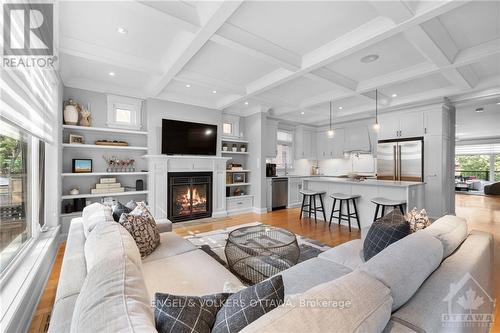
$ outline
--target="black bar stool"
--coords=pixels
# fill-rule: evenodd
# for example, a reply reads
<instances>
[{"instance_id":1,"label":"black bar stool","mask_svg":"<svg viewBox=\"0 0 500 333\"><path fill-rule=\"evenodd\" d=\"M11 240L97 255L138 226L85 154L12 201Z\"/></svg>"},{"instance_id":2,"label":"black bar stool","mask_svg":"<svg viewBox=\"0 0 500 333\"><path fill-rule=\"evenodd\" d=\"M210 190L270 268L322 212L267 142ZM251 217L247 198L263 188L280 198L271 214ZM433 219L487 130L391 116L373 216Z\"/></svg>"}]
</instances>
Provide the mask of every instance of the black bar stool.
<instances>
[{"instance_id":1,"label":"black bar stool","mask_svg":"<svg viewBox=\"0 0 500 333\"><path fill-rule=\"evenodd\" d=\"M308 213L308 217L310 218L312 213L314 213L315 222L317 222L317 216L316 214L318 211L323 213L324 220L326 223L326 217L322 197L327 192L323 191L301 190L299 192L303 195L303 199L299 219L303 219L302 218L303 213ZM321 207L317 207L316 200L316 196L320 197L319 198ZM306 204L307 197L309 202L310 203Z\"/></svg>"},{"instance_id":2,"label":"black bar stool","mask_svg":"<svg viewBox=\"0 0 500 333\"><path fill-rule=\"evenodd\" d=\"M400 210L403 215L405 214L404 207L406 205L406 201L404 200L393 200L381 197L376 197L371 200L371 201L376 204L376 208L374 217L373 221L375 221L385 215L385 208L388 207L393 207L394 209L399 208ZM379 218L378 214L380 207L382 207L381 214Z\"/></svg>"},{"instance_id":3,"label":"black bar stool","mask_svg":"<svg viewBox=\"0 0 500 333\"><path fill-rule=\"evenodd\" d=\"M360 195L349 195L341 193L334 193L329 196L333 199L333 203L332 210L329 222L329 226L331 226L332 220L334 218L338 219L338 224L340 224L341 220L348 221L349 231L351 231L351 217L356 219L359 230L361 231L360 223L356 205L356 198L360 198ZM347 208L347 214L342 214L342 207L345 200ZM349 204L352 199L352 203L354 210L353 214L350 211L350 206ZM336 210L335 207L337 201L339 201L339 209ZM338 217L334 216L334 212L338 212Z\"/></svg>"}]
</instances>

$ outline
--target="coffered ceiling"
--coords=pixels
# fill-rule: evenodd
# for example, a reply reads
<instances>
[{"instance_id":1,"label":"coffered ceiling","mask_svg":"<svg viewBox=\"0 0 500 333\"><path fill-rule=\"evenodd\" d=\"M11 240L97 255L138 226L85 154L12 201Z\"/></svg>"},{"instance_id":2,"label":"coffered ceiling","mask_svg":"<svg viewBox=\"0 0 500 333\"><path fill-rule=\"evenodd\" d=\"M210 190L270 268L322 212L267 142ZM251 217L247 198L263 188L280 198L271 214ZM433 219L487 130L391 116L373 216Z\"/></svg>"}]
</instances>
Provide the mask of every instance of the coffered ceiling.
<instances>
[{"instance_id":1,"label":"coffered ceiling","mask_svg":"<svg viewBox=\"0 0 500 333\"><path fill-rule=\"evenodd\" d=\"M216 2L198 1L64 1L59 3L61 71L63 82L68 86L145 98L150 97L223 110L232 113L245 115L258 110L267 110L273 117L314 125L324 124L329 118L329 101L333 99L335 120L345 120L372 116L374 109L374 90L378 88L380 109L406 105L421 101L466 93L487 91L491 94L500 94L500 1L222 1Z\"/></svg>"}]
</instances>

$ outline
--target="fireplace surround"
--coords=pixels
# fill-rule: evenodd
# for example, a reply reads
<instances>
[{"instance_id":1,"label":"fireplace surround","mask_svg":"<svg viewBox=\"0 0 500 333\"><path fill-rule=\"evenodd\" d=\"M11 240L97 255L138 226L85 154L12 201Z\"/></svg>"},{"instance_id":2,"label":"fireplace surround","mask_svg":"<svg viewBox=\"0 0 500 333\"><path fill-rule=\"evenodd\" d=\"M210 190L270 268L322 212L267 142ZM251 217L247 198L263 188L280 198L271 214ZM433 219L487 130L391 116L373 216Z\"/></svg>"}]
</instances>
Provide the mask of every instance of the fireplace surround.
<instances>
[{"instance_id":1,"label":"fireplace surround","mask_svg":"<svg viewBox=\"0 0 500 333\"><path fill-rule=\"evenodd\" d=\"M168 191L167 200L168 212L167 216L170 221L175 222L205 218L212 216L212 172L168 172Z\"/></svg>"}]
</instances>

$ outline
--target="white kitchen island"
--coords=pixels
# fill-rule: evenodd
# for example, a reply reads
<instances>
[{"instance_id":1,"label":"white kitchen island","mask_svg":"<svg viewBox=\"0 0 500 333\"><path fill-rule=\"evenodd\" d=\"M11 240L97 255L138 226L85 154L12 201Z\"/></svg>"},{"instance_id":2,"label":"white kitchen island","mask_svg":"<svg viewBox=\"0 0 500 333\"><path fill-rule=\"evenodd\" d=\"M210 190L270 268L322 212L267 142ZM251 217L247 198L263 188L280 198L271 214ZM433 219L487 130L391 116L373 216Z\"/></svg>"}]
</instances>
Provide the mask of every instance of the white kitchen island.
<instances>
[{"instance_id":1,"label":"white kitchen island","mask_svg":"<svg viewBox=\"0 0 500 333\"><path fill-rule=\"evenodd\" d=\"M327 220L329 220L332 208L333 200L329 195L333 193L342 193L351 195L360 195L361 197L356 199L356 203L358 211L361 227L363 229L370 226L373 220L376 205L370 201L376 197L382 197L393 200L405 200L407 203L406 209L411 210L414 206L418 209L424 208L425 200L425 183L419 182L396 181L376 180L369 179L361 181L356 181L345 178L329 177L310 177L303 179L302 187L305 189L319 191L325 191L324 201ZM352 228L357 228L357 224L354 218L351 222ZM317 218L323 220L322 214L318 213ZM345 204L343 208L345 214L347 213ZM331 223L338 223L337 218ZM342 221L342 224L347 225L347 221ZM338 203L336 208L338 210Z\"/></svg>"}]
</instances>

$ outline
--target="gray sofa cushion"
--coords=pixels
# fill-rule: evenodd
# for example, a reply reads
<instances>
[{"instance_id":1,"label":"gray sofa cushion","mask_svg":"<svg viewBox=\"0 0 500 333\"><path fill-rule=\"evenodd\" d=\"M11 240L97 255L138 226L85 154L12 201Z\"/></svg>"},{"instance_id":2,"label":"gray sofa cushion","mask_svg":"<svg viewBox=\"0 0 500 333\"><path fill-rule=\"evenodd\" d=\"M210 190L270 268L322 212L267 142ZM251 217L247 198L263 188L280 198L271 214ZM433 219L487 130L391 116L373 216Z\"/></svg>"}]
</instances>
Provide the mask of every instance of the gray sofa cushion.
<instances>
[{"instance_id":1,"label":"gray sofa cushion","mask_svg":"<svg viewBox=\"0 0 500 333\"><path fill-rule=\"evenodd\" d=\"M366 272L379 280L391 289L392 297L394 301L392 305L394 311L407 302L425 280L440 264L442 257L443 249L440 241L422 230L412 234L390 245L377 255L362 265L359 269Z\"/></svg>"},{"instance_id":2,"label":"gray sofa cushion","mask_svg":"<svg viewBox=\"0 0 500 333\"><path fill-rule=\"evenodd\" d=\"M458 284L465 276L466 282L458 293L452 296L451 303L453 313L469 313L456 303L458 298L464 296L470 287L475 292L477 297L482 297L483 303L479 308L471 313L493 313L493 304L487 295L493 296L492 274L493 264L493 238L491 234L474 230L454 253L443 261L440 266L424 283L413 297L397 311L392 314L394 318L418 328L423 332L488 332L488 327L454 327L446 328L442 326L442 314L448 314L448 306L447 297L453 284ZM475 281L468 279L469 272ZM488 294L484 294L481 288ZM476 285L476 280L480 287Z\"/></svg>"},{"instance_id":3,"label":"gray sofa cushion","mask_svg":"<svg viewBox=\"0 0 500 333\"><path fill-rule=\"evenodd\" d=\"M187 240L179 236L173 232L165 232L160 234L160 244L151 254L141 260L144 263L146 263L166 258L187 252L199 249Z\"/></svg>"},{"instance_id":4,"label":"gray sofa cushion","mask_svg":"<svg viewBox=\"0 0 500 333\"><path fill-rule=\"evenodd\" d=\"M243 329L240 333L258 333L285 332L289 333L296 332L359 332L374 333L382 331L390 318L392 300L389 289L380 281L361 271L355 271L339 278L319 285L301 294L291 298L288 302L255 321ZM330 303L325 305L325 301L334 301Z\"/></svg>"},{"instance_id":5,"label":"gray sofa cushion","mask_svg":"<svg viewBox=\"0 0 500 333\"><path fill-rule=\"evenodd\" d=\"M71 325L71 332L156 332L151 305L140 269L131 261L127 257L115 255L99 262L89 272L76 302Z\"/></svg>"},{"instance_id":6,"label":"gray sofa cushion","mask_svg":"<svg viewBox=\"0 0 500 333\"><path fill-rule=\"evenodd\" d=\"M455 250L467 237L468 229L466 220L462 218L456 216L450 215L446 215L433 222L431 225L424 229L424 231L432 235L441 241L444 249L443 254L443 259L447 257L452 254Z\"/></svg>"},{"instance_id":7,"label":"gray sofa cushion","mask_svg":"<svg viewBox=\"0 0 500 333\"><path fill-rule=\"evenodd\" d=\"M99 203L94 203L85 207L82 212L82 219L85 237L86 239L90 233L97 224L103 222L113 222L114 220L112 215L112 211L110 207L103 205Z\"/></svg>"},{"instance_id":8,"label":"gray sofa cushion","mask_svg":"<svg viewBox=\"0 0 500 333\"><path fill-rule=\"evenodd\" d=\"M353 271L349 268L334 262L318 258L312 258L296 265L280 273L282 276L285 288L285 295L288 296L295 294L304 292L315 286L338 278Z\"/></svg>"},{"instance_id":9,"label":"gray sofa cushion","mask_svg":"<svg viewBox=\"0 0 500 333\"><path fill-rule=\"evenodd\" d=\"M48 333L65 333L70 332L71 328L71 324L74 307L78 296L78 293L55 301L51 315L49 325Z\"/></svg>"},{"instance_id":10,"label":"gray sofa cushion","mask_svg":"<svg viewBox=\"0 0 500 333\"><path fill-rule=\"evenodd\" d=\"M357 268L364 263L363 250L363 241L360 239L356 239L339 245L318 255L318 258L334 262L341 265L345 266L353 270Z\"/></svg>"}]
</instances>

